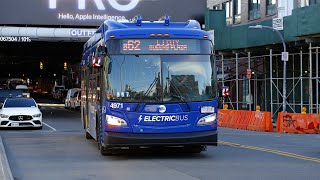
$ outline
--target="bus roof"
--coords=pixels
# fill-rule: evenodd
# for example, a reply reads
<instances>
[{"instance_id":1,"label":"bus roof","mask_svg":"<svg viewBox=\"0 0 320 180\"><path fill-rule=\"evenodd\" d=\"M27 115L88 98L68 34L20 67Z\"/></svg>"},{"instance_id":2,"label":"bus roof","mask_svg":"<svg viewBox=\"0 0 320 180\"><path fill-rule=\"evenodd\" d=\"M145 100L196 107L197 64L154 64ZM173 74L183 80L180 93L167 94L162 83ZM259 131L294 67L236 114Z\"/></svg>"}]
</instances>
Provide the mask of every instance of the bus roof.
<instances>
[{"instance_id":1,"label":"bus roof","mask_svg":"<svg viewBox=\"0 0 320 180\"><path fill-rule=\"evenodd\" d=\"M142 21L141 17L134 22L120 22L111 20L107 20L98 28L96 32L84 45L83 53L85 52L100 41L103 38L105 42L112 37L111 36L115 39L122 38L156 38L154 37L150 37L150 34L158 34L162 33L169 34L169 38L191 38L200 39L210 36L208 32L202 30L198 21L194 20L190 20L186 22L170 22L168 17L163 21Z\"/></svg>"}]
</instances>

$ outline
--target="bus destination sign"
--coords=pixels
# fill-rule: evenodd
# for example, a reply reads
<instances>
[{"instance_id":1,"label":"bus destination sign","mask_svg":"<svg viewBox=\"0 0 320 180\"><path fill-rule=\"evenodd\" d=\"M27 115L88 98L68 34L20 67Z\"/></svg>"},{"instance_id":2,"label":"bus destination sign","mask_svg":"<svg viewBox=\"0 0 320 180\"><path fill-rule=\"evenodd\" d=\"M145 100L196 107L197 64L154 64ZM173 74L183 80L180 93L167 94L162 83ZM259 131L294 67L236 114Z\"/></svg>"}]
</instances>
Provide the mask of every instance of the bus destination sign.
<instances>
[{"instance_id":1,"label":"bus destination sign","mask_svg":"<svg viewBox=\"0 0 320 180\"><path fill-rule=\"evenodd\" d=\"M128 39L124 40L121 40L120 47L122 55L123 54L130 54L134 53L145 54L155 54L153 53L165 54L169 53L186 54L199 53L200 51L200 45L199 40L187 39Z\"/></svg>"}]
</instances>

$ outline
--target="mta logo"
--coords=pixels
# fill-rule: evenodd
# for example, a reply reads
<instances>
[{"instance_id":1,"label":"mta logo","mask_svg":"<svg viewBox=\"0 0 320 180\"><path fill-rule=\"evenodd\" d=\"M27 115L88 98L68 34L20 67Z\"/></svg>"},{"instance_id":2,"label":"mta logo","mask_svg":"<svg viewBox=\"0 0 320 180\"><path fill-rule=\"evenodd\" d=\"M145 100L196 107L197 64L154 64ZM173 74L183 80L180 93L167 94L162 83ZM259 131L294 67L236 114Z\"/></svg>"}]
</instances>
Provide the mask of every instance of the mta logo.
<instances>
[{"instance_id":1,"label":"mta logo","mask_svg":"<svg viewBox=\"0 0 320 180\"><path fill-rule=\"evenodd\" d=\"M98 10L104 10L106 9L104 4L103 1L108 1L111 6L115 9L119 11L129 11L135 8L138 4L140 0L128 0L130 1L128 4L124 5L118 3L117 0L89 0L90 1L94 1L95 4ZM58 1L62 3L64 2L61 0L49 0L49 8L52 9L57 9L57 1ZM78 9L81 10L85 10L86 8L86 2L87 0L78 0Z\"/></svg>"}]
</instances>

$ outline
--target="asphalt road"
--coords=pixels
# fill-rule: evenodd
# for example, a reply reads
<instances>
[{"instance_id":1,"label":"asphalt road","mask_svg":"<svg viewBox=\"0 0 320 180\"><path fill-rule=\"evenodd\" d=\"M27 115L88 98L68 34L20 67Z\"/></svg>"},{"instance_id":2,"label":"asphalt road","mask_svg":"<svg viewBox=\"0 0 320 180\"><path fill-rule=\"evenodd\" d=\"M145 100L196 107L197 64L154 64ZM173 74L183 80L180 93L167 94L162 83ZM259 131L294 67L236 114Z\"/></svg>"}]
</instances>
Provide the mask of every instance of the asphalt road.
<instances>
[{"instance_id":1,"label":"asphalt road","mask_svg":"<svg viewBox=\"0 0 320 180\"><path fill-rule=\"evenodd\" d=\"M62 107L43 107L44 120L46 124L42 130L1 130L0 134L3 140L12 172L15 179L20 180L41 180L46 179L81 180L104 179L161 180L179 179L183 180L194 179L297 179L320 179L320 135L294 135L271 133L254 132L221 128L219 130L219 138L220 142L218 147L209 147L206 152L199 154L176 154L164 152L158 153L153 152L128 154L116 156L101 156L97 148L97 144L92 140L86 140L81 126L80 115L78 111L66 110Z\"/></svg>"}]
</instances>

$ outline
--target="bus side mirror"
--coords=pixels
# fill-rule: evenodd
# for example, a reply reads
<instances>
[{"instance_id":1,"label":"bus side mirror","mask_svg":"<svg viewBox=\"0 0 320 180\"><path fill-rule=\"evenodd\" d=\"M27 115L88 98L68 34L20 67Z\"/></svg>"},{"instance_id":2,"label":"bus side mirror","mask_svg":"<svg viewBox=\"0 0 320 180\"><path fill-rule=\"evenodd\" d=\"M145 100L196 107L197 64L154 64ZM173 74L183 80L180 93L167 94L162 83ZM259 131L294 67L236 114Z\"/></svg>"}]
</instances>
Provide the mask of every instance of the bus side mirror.
<instances>
[{"instance_id":1,"label":"bus side mirror","mask_svg":"<svg viewBox=\"0 0 320 180\"><path fill-rule=\"evenodd\" d=\"M2 109L3 105L3 103L0 103L0 109Z\"/></svg>"}]
</instances>

